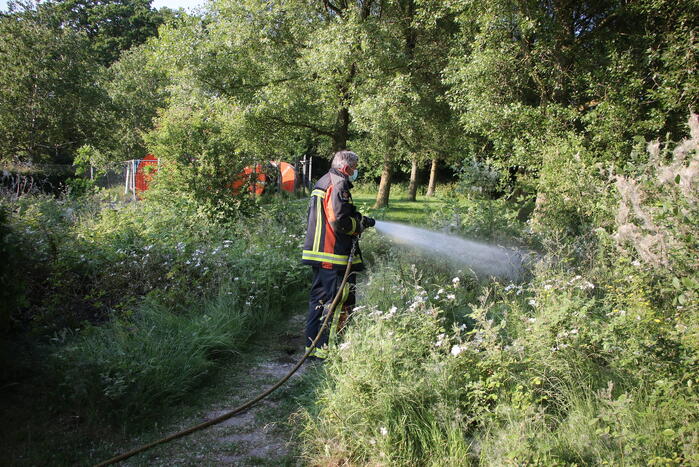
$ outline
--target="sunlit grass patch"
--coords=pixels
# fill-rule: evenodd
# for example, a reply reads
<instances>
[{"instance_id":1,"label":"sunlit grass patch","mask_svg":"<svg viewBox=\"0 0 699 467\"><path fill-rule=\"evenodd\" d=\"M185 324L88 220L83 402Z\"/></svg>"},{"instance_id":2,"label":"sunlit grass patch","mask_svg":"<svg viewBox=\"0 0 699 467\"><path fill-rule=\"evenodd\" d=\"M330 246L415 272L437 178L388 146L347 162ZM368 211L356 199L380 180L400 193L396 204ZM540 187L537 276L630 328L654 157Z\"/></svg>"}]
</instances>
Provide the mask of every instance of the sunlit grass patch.
<instances>
[{"instance_id":1,"label":"sunlit grass patch","mask_svg":"<svg viewBox=\"0 0 699 467\"><path fill-rule=\"evenodd\" d=\"M423 195L417 195L416 201L411 201L400 195L391 198L388 207L377 209L373 208L376 198L376 193L362 191L353 194L354 203L362 214L374 217L379 220L398 222L416 225L429 225L431 221L431 216L434 211L447 204L444 199L436 197L427 197Z\"/></svg>"}]
</instances>

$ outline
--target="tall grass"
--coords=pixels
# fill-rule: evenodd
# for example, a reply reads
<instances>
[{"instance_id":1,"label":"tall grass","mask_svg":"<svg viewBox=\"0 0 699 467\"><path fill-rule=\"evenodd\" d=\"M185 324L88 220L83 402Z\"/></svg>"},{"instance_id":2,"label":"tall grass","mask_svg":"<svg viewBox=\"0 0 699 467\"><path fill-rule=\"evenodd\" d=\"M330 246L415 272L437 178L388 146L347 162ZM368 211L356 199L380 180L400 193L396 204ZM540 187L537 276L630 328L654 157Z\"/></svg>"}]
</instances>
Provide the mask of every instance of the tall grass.
<instances>
[{"instance_id":1,"label":"tall grass","mask_svg":"<svg viewBox=\"0 0 699 467\"><path fill-rule=\"evenodd\" d=\"M86 416L148 420L159 409L182 399L226 358L233 359L254 334L278 318L302 308L296 305L300 285L308 281L308 270L299 263L306 203L292 200L269 200L255 216L241 217L230 223L213 222L185 198L165 203L147 201L121 206L100 203L99 199L57 199L41 196L6 201L12 214L3 226L28 260L21 265L28 278L22 291L28 298L18 299L23 308L12 315L15 322L34 332L34 340L51 341L51 346L32 346L42 358L33 371L62 387L51 399L59 406Z\"/></svg>"},{"instance_id":2,"label":"tall grass","mask_svg":"<svg viewBox=\"0 0 699 467\"><path fill-rule=\"evenodd\" d=\"M215 367L216 359L223 354L236 354L256 328L256 312L249 307L241 306L239 292L235 286L224 286L220 293L203 302L200 308L184 314L175 313L153 300L146 301L130 316L113 321L105 325L91 328L73 339L55 354L57 373L70 398L93 411L99 411L116 419L124 417L149 417L157 410L181 399Z\"/></svg>"}]
</instances>

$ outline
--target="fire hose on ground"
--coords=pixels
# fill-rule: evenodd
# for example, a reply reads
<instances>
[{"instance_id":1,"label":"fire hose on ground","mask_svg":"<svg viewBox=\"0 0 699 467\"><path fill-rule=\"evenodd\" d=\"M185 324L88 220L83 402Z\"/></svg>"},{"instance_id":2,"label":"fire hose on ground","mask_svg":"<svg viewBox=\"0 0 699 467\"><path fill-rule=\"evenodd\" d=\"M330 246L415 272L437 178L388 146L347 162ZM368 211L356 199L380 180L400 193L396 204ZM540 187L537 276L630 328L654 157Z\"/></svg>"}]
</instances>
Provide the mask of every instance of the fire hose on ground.
<instances>
[{"instance_id":1,"label":"fire hose on ground","mask_svg":"<svg viewBox=\"0 0 699 467\"><path fill-rule=\"evenodd\" d=\"M319 331L312 343L300 360L287 374L271 387L250 400L220 416L163 438L144 445L95 465L98 467L111 465L125 460L135 455L146 451L158 445L166 443L220 423L233 417L247 410L268 396L280 387L297 371L314 350L317 343L325 330L330 319L339 301L350 274L356 248L356 240L352 243L352 248L348 260L347 267L337 293L326 313Z\"/></svg>"}]
</instances>

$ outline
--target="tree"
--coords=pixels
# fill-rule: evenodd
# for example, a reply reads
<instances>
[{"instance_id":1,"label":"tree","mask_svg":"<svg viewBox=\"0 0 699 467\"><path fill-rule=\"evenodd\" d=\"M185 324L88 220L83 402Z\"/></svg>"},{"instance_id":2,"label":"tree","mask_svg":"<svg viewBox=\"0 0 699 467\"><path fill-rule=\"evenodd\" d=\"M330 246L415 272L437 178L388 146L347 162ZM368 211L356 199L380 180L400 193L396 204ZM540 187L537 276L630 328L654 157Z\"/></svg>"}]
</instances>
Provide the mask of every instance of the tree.
<instances>
[{"instance_id":1,"label":"tree","mask_svg":"<svg viewBox=\"0 0 699 467\"><path fill-rule=\"evenodd\" d=\"M84 32L89 40L90 47L96 55L100 63L107 66L116 61L122 52L143 43L150 37L157 35L158 27L164 23L167 12L162 14L150 7L152 0L55 0L41 6L45 8L53 8L63 27L68 27L77 32Z\"/></svg>"},{"instance_id":2,"label":"tree","mask_svg":"<svg viewBox=\"0 0 699 467\"><path fill-rule=\"evenodd\" d=\"M134 47L122 54L118 61L106 70L104 78L104 86L109 98L109 111L112 124L100 136L98 143L101 148L108 153L109 159L113 161L121 161L140 157L146 154L147 149L143 138L146 133L153 129L158 111L166 107L167 98L170 94L167 89L170 82L165 71L158 66L154 57L155 47L153 42Z\"/></svg>"},{"instance_id":3,"label":"tree","mask_svg":"<svg viewBox=\"0 0 699 467\"><path fill-rule=\"evenodd\" d=\"M72 151L81 145L94 132L96 125L95 111L105 96L96 85L99 68L90 55L88 42L85 36L71 30L52 27L31 14L11 14L0 18L0 36L4 37L0 44L0 148L0 160L16 160L70 162Z\"/></svg>"},{"instance_id":4,"label":"tree","mask_svg":"<svg viewBox=\"0 0 699 467\"><path fill-rule=\"evenodd\" d=\"M670 4L662 1L623 2L614 0L541 2L530 0L508 0L478 3L463 0L451 3L451 8L460 26L460 36L445 74L452 106L459 114L463 130L482 140L503 168L521 166L535 172L541 165L541 148L573 131L584 135L585 142L601 157L613 160L630 153L630 144L637 135L651 140L668 130L677 135L683 121L675 115L685 115L687 109L697 97L696 79L689 76L696 67L696 54L691 51L697 42L691 31L696 30L697 20L690 12L694 3L689 0Z\"/></svg>"},{"instance_id":5,"label":"tree","mask_svg":"<svg viewBox=\"0 0 699 467\"><path fill-rule=\"evenodd\" d=\"M391 177L399 160L409 160L411 165L411 191L409 195L413 200L417 189L417 167L428 154L445 152L443 133L447 131L452 121L451 111L441 97L446 92L440 76L448 55L448 44L454 31L453 22L439 19L432 3L412 0L398 0L382 3L383 21L378 24L379 33L374 32L374 45L365 52L369 66L368 78L363 81L359 89L362 98L353 109L361 135L368 140L363 145L373 157L373 164L381 168L381 177L375 207L387 207L390 195Z\"/></svg>"},{"instance_id":6,"label":"tree","mask_svg":"<svg viewBox=\"0 0 699 467\"><path fill-rule=\"evenodd\" d=\"M184 93L202 93L213 99L228 99L242 110L240 142L247 152L266 157L271 153L294 153L312 144L318 153L329 153L345 148L353 135L352 106L357 99L357 87L367 69L362 66L364 45L372 41L370 23L378 19L380 2L376 1L314 3L298 0L260 2L253 0L224 0L213 3L210 14L201 20L193 19L177 29L167 27L163 29L158 53L176 87Z\"/></svg>"}]
</instances>

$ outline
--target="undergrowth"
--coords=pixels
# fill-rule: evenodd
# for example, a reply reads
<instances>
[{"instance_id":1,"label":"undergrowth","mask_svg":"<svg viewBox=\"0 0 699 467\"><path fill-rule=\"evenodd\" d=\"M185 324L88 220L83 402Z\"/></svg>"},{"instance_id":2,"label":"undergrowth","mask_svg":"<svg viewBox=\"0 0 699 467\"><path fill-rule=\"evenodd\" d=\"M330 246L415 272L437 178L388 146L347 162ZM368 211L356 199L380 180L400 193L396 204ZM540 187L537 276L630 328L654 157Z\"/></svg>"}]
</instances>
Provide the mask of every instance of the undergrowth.
<instances>
[{"instance_id":1,"label":"undergrowth","mask_svg":"<svg viewBox=\"0 0 699 467\"><path fill-rule=\"evenodd\" d=\"M52 403L79 414L82 419L151 420L158 410L183 398L226 358L234 358L252 335L290 310L300 285L307 281L307 270L300 265L299 256L305 202L281 199L262 207L257 215L237 218L225 223L213 221L185 199L174 199L168 203L149 201L114 206L95 197L57 198L40 195L3 200L4 210L10 214L3 226L12 234L4 237L24 260L17 265L16 275L26 278L11 311L12 328L8 337L16 343L31 339L34 360L4 372L8 388L21 388L21 382L32 380L47 388L60 387L61 391L52 391ZM3 358L13 361L9 352Z\"/></svg>"}]
</instances>

